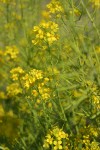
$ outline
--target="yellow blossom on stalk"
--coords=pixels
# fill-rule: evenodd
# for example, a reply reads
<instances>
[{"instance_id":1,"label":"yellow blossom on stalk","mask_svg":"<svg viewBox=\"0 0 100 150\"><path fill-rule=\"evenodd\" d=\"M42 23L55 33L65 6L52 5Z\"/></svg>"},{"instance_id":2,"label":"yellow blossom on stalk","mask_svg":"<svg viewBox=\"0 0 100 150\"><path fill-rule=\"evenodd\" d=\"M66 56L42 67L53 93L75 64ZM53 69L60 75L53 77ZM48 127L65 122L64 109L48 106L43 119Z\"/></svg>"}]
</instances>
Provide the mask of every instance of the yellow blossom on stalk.
<instances>
[{"instance_id":1,"label":"yellow blossom on stalk","mask_svg":"<svg viewBox=\"0 0 100 150\"><path fill-rule=\"evenodd\" d=\"M44 81L46 84L49 80L50 79L46 77L45 79L44 77Z\"/></svg>"},{"instance_id":2,"label":"yellow blossom on stalk","mask_svg":"<svg viewBox=\"0 0 100 150\"><path fill-rule=\"evenodd\" d=\"M71 13L69 14L73 14L73 13L77 16L79 16L81 14L79 10L76 8L75 8L69 12Z\"/></svg>"},{"instance_id":3,"label":"yellow blossom on stalk","mask_svg":"<svg viewBox=\"0 0 100 150\"><path fill-rule=\"evenodd\" d=\"M53 144L53 139L49 133L46 137L46 139L45 139L43 147L48 148L49 146L49 145Z\"/></svg>"},{"instance_id":4,"label":"yellow blossom on stalk","mask_svg":"<svg viewBox=\"0 0 100 150\"><path fill-rule=\"evenodd\" d=\"M62 142L63 141L54 141L54 146L55 144L54 149L54 150L58 150L63 149L62 144L61 146Z\"/></svg>"},{"instance_id":5,"label":"yellow blossom on stalk","mask_svg":"<svg viewBox=\"0 0 100 150\"><path fill-rule=\"evenodd\" d=\"M50 44L52 44L59 39L57 32L58 30L58 24L54 23L56 22L48 21L49 22L44 21L40 23L39 26L34 26L33 31L33 32L35 36L35 37L32 41L33 44L36 45L37 45L37 44L41 46L42 44L42 48L44 46L46 46L46 44L52 45Z\"/></svg>"},{"instance_id":6,"label":"yellow blossom on stalk","mask_svg":"<svg viewBox=\"0 0 100 150\"><path fill-rule=\"evenodd\" d=\"M53 139L49 133L46 137L47 138L46 141L51 145L53 143Z\"/></svg>"},{"instance_id":7,"label":"yellow blossom on stalk","mask_svg":"<svg viewBox=\"0 0 100 150\"><path fill-rule=\"evenodd\" d=\"M95 96L94 94L92 98L93 100L94 106L98 109L100 109L100 96Z\"/></svg>"},{"instance_id":8,"label":"yellow blossom on stalk","mask_svg":"<svg viewBox=\"0 0 100 150\"><path fill-rule=\"evenodd\" d=\"M28 113L29 114L30 113L30 109L29 108L28 103L24 102L24 104L22 103L20 103L19 107L20 111L25 112L23 113Z\"/></svg>"},{"instance_id":9,"label":"yellow blossom on stalk","mask_svg":"<svg viewBox=\"0 0 100 150\"><path fill-rule=\"evenodd\" d=\"M36 104L38 104L42 103L41 102L40 98L39 100L38 98L36 102L38 103Z\"/></svg>"},{"instance_id":10,"label":"yellow blossom on stalk","mask_svg":"<svg viewBox=\"0 0 100 150\"><path fill-rule=\"evenodd\" d=\"M61 13L65 12L64 11L63 6L62 8L61 4L59 0L51 0L51 1L48 5L47 3L47 7L48 9L50 14L53 14L57 16L57 17L61 17Z\"/></svg>"},{"instance_id":11,"label":"yellow blossom on stalk","mask_svg":"<svg viewBox=\"0 0 100 150\"><path fill-rule=\"evenodd\" d=\"M32 90L32 94L35 98L36 97L38 96L38 92L36 90Z\"/></svg>"},{"instance_id":12,"label":"yellow blossom on stalk","mask_svg":"<svg viewBox=\"0 0 100 150\"><path fill-rule=\"evenodd\" d=\"M52 108L52 103L50 101L47 106L49 107L47 108Z\"/></svg>"},{"instance_id":13,"label":"yellow blossom on stalk","mask_svg":"<svg viewBox=\"0 0 100 150\"><path fill-rule=\"evenodd\" d=\"M49 73L50 74L55 75L59 75L60 73L60 71L55 67L48 67L48 69L47 69Z\"/></svg>"},{"instance_id":14,"label":"yellow blossom on stalk","mask_svg":"<svg viewBox=\"0 0 100 150\"><path fill-rule=\"evenodd\" d=\"M7 56L8 60L9 59L15 60L17 57L19 53L19 51L17 47L15 46L6 46L6 51L5 49L4 55Z\"/></svg>"},{"instance_id":15,"label":"yellow blossom on stalk","mask_svg":"<svg viewBox=\"0 0 100 150\"><path fill-rule=\"evenodd\" d=\"M63 130L58 128L59 127L56 127L53 129L53 133L54 135L58 140L68 138L68 134L66 134Z\"/></svg>"},{"instance_id":16,"label":"yellow blossom on stalk","mask_svg":"<svg viewBox=\"0 0 100 150\"><path fill-rule=\"evenodd\" d=\"M47 100L49 97L50 99L50 89L49 88L45 88L40 86L38 88L40 94L42 98L42 99Z\"/></svg>"},{"instance_id":17,"label":"yellow blossom on stalk","mask_svg":"<svg viewBox=\"0 0 100 150\"><path fill-rule=\"evenodd\" d=\"M9 72L12 74L11 78L15 81L15 80L19 80L17 79L24 74L24 70L20 67L16 67L18 68L14 68Z\"/></svg>"},{"instance_id":18,"label":"yellow blossom on stalk","mask_svg":"<svg viewBox=\"0 0 100 150\"><path fill-rule=\"evenodd\" d=\"M73 92L73 96L76 98L82 96L82 93L80 91L74 90Z\"/></svg>"},{"instance_id":19,"label":"yellow blossom on stalk","mask_svg":"<svg viewBox=\"0 0 100 150\"><path fill-rule=\"evenodd\" d=\"M43 72L40 70L33 69L29 72L29 76L30 75L37 79L38 80L43 78Z\"/></svg>"},{"instance_id":20,"label":"yellow blossom on stalk","mask_svg":"<svg viewBox=\"0 0 100 150\"><path fill-rule=\"evenodd\" d=\"M7 86L7 95L10 97L12 97L22 93L22 89L20 87L18 83L13 83Z\"/></svg>"},{"instance_id":21,"label":"yellow blossom on stalk","mask_svg":"<svg viewBox=\"0 0 100 150\"><path fill-rule=\"evenodd\" d=\"M43 147L45 148L49 148L49 144L45 139L44 142Z\"/></svg>"},{"instance_id":22,"label":"yellow blossom on stalk","mask_svg":"<svg viewBox=\"0 0 100 150\"><path fill-rule=\"evenodd\" d=\"M50 130L48 135L47 133L47 136L45 138L43 147L48 148L49 148L50 145L52 145L53 149L56 150L65 149L67 143L67 145L69 145L68 141L69 139L68 138L68 134L66 133L61 129L60 130L57 126L52 129L54 130ZM63 146L63 138L65 141L65 146Z\"/></svg>"},{"instance_id":23,"label":"yellow blossom on stalk","mask_svg":"<svg viewBox=\"0 0 100 150\"><path fill-rule=\"evenodd\" d=\"M96 92L97 90L97 86L94 82L93 84L93 81L88 81L90 80L86 81L85 85L86 83L86 87L87 85L91 90L92 92Z\"/></svg>"},{"instance_id":24,"label":"yellow blossom on stalk","mask_svg":"<svg viewBox=\"0 0 100 150\"><path fill-rule=\"evenodd\" d=\"M31 70L30 71L30 72L26 74L22 77L22 83L24 87L24 88L29 89L32 85L33 87L34 83L38 80L41 80L43 77L43 72L40 70L33 69Z\"/></svg>"},{"instance_id":25,"label":"yellow blossom on stalk","mask_svg":"<svg viewBox=\"0 0 100 150\"><path fill-rule=\"evenodd\" d=\"M98 142L94 141L90 144L91 150L100 150L100 147Z\"/></svg>"},{"instance_id":26,"label":"yellow blossom on stalk","mask_svg":"<svg viewBox=\"0 0 100 150\"><path fill-rule=\"evenodd\" d=\"M47 93L45 93L41 95L42 99L46 100L51 97L50 96L48 93Z\"/></svg>"},{"instance_id":27,"label":"yellow blossom on stalk","mask_svg":"<svg viewBox=\"0 0 100 150\"><path fill-rule=\"evenodd\" d=\"M52 44L55 40L56 42L56 37L52 34L48 32L47 35L47 39L49 44Z\"/></svg>"},{"instance_id":28,"label":"yellow blossom on stalk","mask_svg":"<svg viewBox=\"0 0 100 150\"><path fill-rule=\"evenodd\" d=\"M24 88L29 89L30 85L29 78L30 80L30 78L29 74L26 74L26 75L22 77L22 80Z\"/></svg>"},{"instance_id":29,"label":"yellow blossom on stalk","mask_svg":"<svg viewBox=\"0 0 100 150\"><path fill-rule=\"evenodd\" d=\"M90 135L93 136L98 137L99 134L97 133L99 133L97 128L93 127L89 125L88 128Z\"/></svg>"},{"instance_id":30,"label":"yellow blossom on stalk","mask_svg":"<svg viewBox=\"0 0 100 150\"><path fill-rule=\"evenodd\" d=\"M47 11L42 11L42 15L45 19L49 19L51 17L49 12Z\"/></svg>"},{"instance_id":31,"label":"yellow blossom on stalk","mask_svg":"<svg viewBox=\"0 0 100 150\"><path fill-rule=\"evenodd\" d=\"M90 135L83 135L83 143L87 144L90 143L89 136Z\"/></svg>"},{"instance_id":32,"label":"yellow blossom on stalk","mask_svg":"<svg viewBox=\"0 0 100 150\"><path fill-rule=\"evenodd\" d=\"M93 6L97 8L100 8L100 0L90 0L91 3L92 1Z\"/></svg>"}]
</instances>

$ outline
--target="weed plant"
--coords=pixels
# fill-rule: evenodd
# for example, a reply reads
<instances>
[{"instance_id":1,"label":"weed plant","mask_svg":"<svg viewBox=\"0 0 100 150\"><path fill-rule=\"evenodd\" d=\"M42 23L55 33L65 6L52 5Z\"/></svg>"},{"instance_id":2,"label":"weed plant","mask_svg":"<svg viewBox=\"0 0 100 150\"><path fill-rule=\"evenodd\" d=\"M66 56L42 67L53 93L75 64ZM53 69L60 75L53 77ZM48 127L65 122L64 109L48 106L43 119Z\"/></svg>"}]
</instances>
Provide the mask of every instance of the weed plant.
<instances>
[{"instance_id":1,"label":"weed plant","mask_svg":"<svg viewBox=\"0 0 100 150\"><path fill-rule=\"evenodd\" d=\"M100 42L100 0L24 0L0 0L0 150L100 150Z\"/></svg>"}]
</instances>

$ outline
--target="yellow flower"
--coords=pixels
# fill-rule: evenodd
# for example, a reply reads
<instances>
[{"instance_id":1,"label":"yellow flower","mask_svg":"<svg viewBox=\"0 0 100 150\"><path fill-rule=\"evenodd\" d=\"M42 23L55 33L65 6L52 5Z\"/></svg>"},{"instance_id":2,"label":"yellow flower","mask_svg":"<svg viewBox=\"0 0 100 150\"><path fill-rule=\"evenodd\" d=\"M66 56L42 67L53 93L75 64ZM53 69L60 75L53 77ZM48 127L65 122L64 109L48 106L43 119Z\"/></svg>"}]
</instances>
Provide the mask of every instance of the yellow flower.
<instances>
[{"instance_id":1,"label":"yellow flower","mask_svg":"<svg viewBox=\"0 0 100 150\"><path fill-rule=\"evenodd\" d=\"M32 93L34 97L37 97L38 96L38 92L36 90L32 90Z\"/></svg>"},{"instance_id":2,"label":"yellow flower","mask_svg":"<svg viewBox=\"0 0 100 150\"><path fill-rule=\"evenodd\" d=\"M81 96L83 94L79 91L74 90L76 91L73 92L73 96L76 98Z\"/></svg>"},{"instance_id":3,"label":"yellow flower","mask_svg":"<svg viewBox=\"0 0 100 150\"><path fill-rule=\"evenodd\" d=\"M45 11L42 11L42 15L45 19L49 19L51 17L49 12Z\"/></svg>"},{"instance_id":4,"label":"yellow flower","mask_svg":"<svg viewBox=\"0 0 100 150\"><path fill-rule=\"evenodd\" d=\"M46 137L48 138L46 140L47 142L48 143L51 145L53 143L53 139L49 133Z\"/></svg>"},{"instance_id":5,"label":"yellow flower","mask_svg":"<svg viewBox=\"0 0 100 150\"><path fill-rule=\"evenodd\" d=\"M52 103L48 103L48 108L52 108Z\"/></svg>"},{"instance_id":6,"label":"yellow flower","mask_svg":"<svg viewBox=\"0 0 100 150\"><path fill-rule=\"evenodd\" d=\"M93 6L97 8L100 8L100 0L90 0L91 3L92 1Z\"/></svg>"},{"instance_id":7,"label":"yellow flower","mask_svg":"<svg viewBox=\"0 0 100 150\"><path fill-rule=\"evenodd\" d=\"M35 36L35 37L32 41L33 44L36 45L37 45L37 44L41 46L42 44L42 47L46 46L47 43L50 45L54 42L58 40L58 37L57 32L59 28L58 29L58 24L57 24L54 22L50 21L46 22L47 21L43 21L38 25L40 26L34 26L33 31L33 32Z\"/></svg>"},{"instance_id":8,"label":"yellow flower","mask_svg":"<svg viewBox=\"0 0 100 150\"><path fill-rule=\"evenodd\" d=\"M19 51L17 47L13 45L14 46L6 46L6 49L4 53L5 56L8 56L8 59L13 59L14 61L17 57L19 53Z\"/></svg>"},{"instance_id":9,"label":"yellow flower","mask_svg":"<svg viewBox=\"0 0 100 150\"><path fill-rule=\"evenodd\" d=\"M62 142L61 140L59 141L55 141L52 143L56 146L54 146L54 150L59 150L63 149L62 144L61 146Z\"/></svg>"},{"instance_id":10,"label":"yellow flower","mask_svg":"<svg viewBox=\"0 0 100 150\"><path fill-rule=\"evenodd\" d=\"M43 146L45 148L49 148L49 144L45 139Z\"/></svg>"},{"instance_id":11,"label":"yellow flower","mask_svg":"<svg viewBox=\"0 0 100 150\"><path fill-rule=\"evenodd\" d=\"M38 98L36 102L38 103L36 104L38 104L42 103L41 102L40 98L39 100Z\"/></svg>"},{"instance_id":12,"label":"yellow flower","mask_svg":"<svg viewBox=\"0 0 100 150\"><path fill-rule=\"evenodd\" d=\"M89 145L91 146L91 150L100 150L99 143L98 143L94 141Z\"/></svg>"},{"instance_id":13,"label":"yellow flower","mask_svg":"<svg viewBox=\"0 0 100 150\"><path fill-rule=\"evenodd\" d=\"M50 144L51 146L51 143L54 150L58 150L65 149L65 148L62 144L62 142L63 144L62 139L66 139L64 140L68 143L67 147L69 145L68 140L68 134L67 134L61 129L60 129L56 126L51 130L50 130L48 135L47 135L45 140L44 143L48 144L48 148Z\"/></svg>"},{"instance_id":14,"label":"yellow flower","mask_svg":"<svg viewBox=\"0 0 100 150\"><path fill-rule=\"evenodd\" d=\"M18 80L19 77L23 74L24 74L24 70L20 67L16 67L18 68L13 68L10 72L12 75L12 77L11 77L14 81Z\"/></svg>"},{"instance_id":15,"label":"yellow flower","mask_svg":"<svg viewBox=\"0 0 100 150\"><path fill-rule=\"evenodd\" d=\"M78 9L74 8L74 9L70 11L70 14L74 14L73 13L77 16L81 15L80 11Z\"/></svg>"},{"instance_id":16,"label":"yellow flower","mask_svg":"<svg viewBox=\"0 0 100 150\"><path fill-rule=\"evenodd\" d=\"M51 97L50 96L48 93L47 93L45 93L41 95L42 97L42 99L46 100Z\"/></svg>"},{"instance_id":17,"label":"yellow flower","mask_svg":"<svg viewBox=\"0 0 100 150\"><path fill-rule=\"evenodd\" d=\"M48 5L47 3L47 7L48 9L50 14L55 14L57 16L59 14L64 12L64 10L62 6L61 5L60 1L58 0L51 0L51 1Z\"/></svg>"},{"instance_id":18,"label":"yellow flower","mask_svg":"<svg viewBox=\"0 0 100 150\"><path fill-rule=\"evenodd\" d=\"M11 97L14 96L15 96L22 93L22 89L20 87L18 83L13 83L8 86L7 87L7 95Z\"/></svg>"},{"instance_id":19,"label":"yellow flower","mask_svg":"<svg viewBox=\"0 0 100 150\"><path fill-rule=\"evenodd\" d=\"M45 79L44 77L44 81L46 84L49 80L50 79L46 77Z\"/></svg>"}]
</instances>

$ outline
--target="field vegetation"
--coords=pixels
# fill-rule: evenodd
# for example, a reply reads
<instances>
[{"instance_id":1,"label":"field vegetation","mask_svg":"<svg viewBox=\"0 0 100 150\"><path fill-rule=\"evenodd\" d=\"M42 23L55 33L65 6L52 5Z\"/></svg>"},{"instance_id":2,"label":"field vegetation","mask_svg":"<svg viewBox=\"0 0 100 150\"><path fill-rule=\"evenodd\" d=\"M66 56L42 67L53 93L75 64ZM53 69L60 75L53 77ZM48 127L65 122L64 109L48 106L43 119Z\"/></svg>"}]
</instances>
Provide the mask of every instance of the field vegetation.
<instances>
[{"instance_id":1,"label":"field vegetation","mask_svg":"<svg viewBox=\"0 0 100 150\"><path fill-rule=\"evenodd\" d=\"M100 150L100 20L100 0L0 0L0 150Z\"/></svg>"}]
</instances>

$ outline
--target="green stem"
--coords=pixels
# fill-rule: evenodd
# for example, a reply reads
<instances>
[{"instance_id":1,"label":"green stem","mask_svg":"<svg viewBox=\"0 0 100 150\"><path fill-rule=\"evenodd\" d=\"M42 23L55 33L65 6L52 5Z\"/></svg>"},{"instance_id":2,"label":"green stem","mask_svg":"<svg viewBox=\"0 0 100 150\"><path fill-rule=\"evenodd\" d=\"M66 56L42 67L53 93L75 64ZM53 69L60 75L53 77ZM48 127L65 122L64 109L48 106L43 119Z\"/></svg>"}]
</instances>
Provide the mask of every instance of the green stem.
<instances>
[{"instance_id":1,"label":"green stem","mask_svg":"<svg viewBox=\"0 0 100 150\"><path fill-rule=\"evenodd\" d=\"M82 5L84 8L88 16L88 17L90 20L93 26L96 31L99 38L100 40L100 34L98 28L97 28L95 23L91 15L85 5L83 1L84 0L81 0Z\"/></svg>"}]
</instances>

